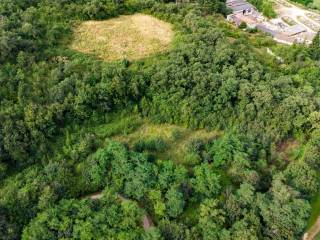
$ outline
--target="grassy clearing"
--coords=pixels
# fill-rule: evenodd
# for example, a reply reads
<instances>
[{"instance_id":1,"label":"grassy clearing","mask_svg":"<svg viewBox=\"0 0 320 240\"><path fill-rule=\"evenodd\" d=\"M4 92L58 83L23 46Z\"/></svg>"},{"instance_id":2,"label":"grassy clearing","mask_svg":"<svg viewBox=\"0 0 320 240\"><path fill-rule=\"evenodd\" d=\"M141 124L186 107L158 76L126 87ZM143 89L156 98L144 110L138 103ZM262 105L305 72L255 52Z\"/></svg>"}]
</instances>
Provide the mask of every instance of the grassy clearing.
<instances>
[{"instance_id":1,"label":"grassy clearing","mask_svg":"<svg viewBox=\"0 0 320 240\"><path fill-rule=\"evenodd\" d=\"M110 138L128 145L132 150L135 144L140 140L151 141L158 139L164 140L165 146L163 150L147 151L158 159L165 160L172 160L179 164L188 165L190 164L190 159L188 159L190 143L196 140L202 140L203 142L207 142L211 139L221 136L223 134L219 131L193 130L181 126L170 124L158 124L150 122L148 119L142 118L137 114L122 114L120 113L109 116L105 121L105 123L95 124L89 123L88 126L81 129L82 131L89 132L96 135L101 141Z\"/></svg>"},{"instance_id":2,"label":"grassy clearing","mask_svg":"<svg viewBox=\"0 0 320 240\"><path fill-rule=\"evenodd\" d=\"M168 124L156 124L152 123L147 120L144 120L144 123L135 131L127 135L118 135L114 137L114 139L127 144L131 147L140 140L147 139L154 139L159 138L163 139L167 146L164 152L154 152L154 154L157 158L165 160L172 160L179 164L188 165L187 157L189 153L188 148L189 145L193 140L200 139L206 142L213 138L217 137L221 135L221 133L217 131L195 130L188 129L180 126Z\"/></svg>"},{"instance_id":3,"label":"grassy clearing","mask_svg":"<svg viewBox=\"0 0 320 240\"><path fill-rule=\"evenodd\" d=\"M76 142L80 139L89 134L93 134L98 142L103 145L106 139L112 139L126 144L133 150L138 141L152 142L160 148L158 149L150 150L145 150L153 156L161 160L172 160L178 164L182 164L186 166L192 166L197 159L194 158L197 157L190 152L190 144L199 139L205 143L214 138L220 137L222 133L218 131L194 130L180 126L171 124L157 124L152 122L145 118L141 118L138 114L117 113L115 114L109 114L105 119L92 120L80 125L74 124L66 130L64 136L63 136L52 143L56 155L60 151L71 142Z\"/></svg>"},{"instance_id":4,"label":"grassy clearing","mask_svg":"<svg viewBox=\"0 0 320 240\"><path fill-rule=\"evenodd\" d=\"M151 16L140 14L135 14L128 16L124 16L104 21L87 21L80 24L74 31L74 38L70 46L71 49L84 53L96 55L98 57L108 61L123 59L135 60L146 57L153 53L163 52L165 50L170 46L174 34L170 24L157 19Z\"/></svg>"}]
</instances>

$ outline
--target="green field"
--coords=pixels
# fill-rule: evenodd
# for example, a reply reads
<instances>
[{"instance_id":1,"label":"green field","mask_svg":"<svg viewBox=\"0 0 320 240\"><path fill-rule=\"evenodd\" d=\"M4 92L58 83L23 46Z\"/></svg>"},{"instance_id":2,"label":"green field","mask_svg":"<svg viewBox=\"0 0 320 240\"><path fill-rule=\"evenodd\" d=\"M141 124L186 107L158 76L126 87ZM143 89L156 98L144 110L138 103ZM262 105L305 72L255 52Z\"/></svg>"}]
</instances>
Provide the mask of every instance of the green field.
<instances>
[{"instance_id":1,"label":"green field","mask_svg":"<svg viewBox=\"0 0 320 240\"><path fill-rule=\"evenodd\" d=\"M159 20L151 16L142 14L136 14L129 16L122 16L110 20L102 21L89 21L83 22L76 27L74 31L74 37L70 46L71 49L88 54L92 54L104 60L111 61L122 59L134 60L146 57L152 54L162 52L168 49L172 40L174 33L170 24Z\"/></svg>"}]
</instances>

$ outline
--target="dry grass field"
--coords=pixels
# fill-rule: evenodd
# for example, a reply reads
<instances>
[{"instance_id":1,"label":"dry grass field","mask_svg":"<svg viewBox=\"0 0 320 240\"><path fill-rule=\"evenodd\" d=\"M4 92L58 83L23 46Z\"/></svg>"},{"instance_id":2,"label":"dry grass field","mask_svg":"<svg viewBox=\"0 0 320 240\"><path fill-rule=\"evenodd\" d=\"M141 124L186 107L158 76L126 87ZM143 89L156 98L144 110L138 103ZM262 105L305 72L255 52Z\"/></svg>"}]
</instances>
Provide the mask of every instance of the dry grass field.
<instances>
[{"instance_id":1,"label":"dry grass field","mask_svg":"<svg viewBox=\"0 0 320 240\"><path fill-rule=\"evenodd\" d=\"M89 54L93 54L100 58L109 61L117 60L125 58L131 60L143 58L148 56L153 53L161 52L165 50L169 47L173 37L172 27L170 24L157 19L151 16L140 14L135 14L128 16L120 16L120 17L104 21L87 21L80 24L74 31L74 38L70 47L74 50Z\"/></svg>"}]
</instances>

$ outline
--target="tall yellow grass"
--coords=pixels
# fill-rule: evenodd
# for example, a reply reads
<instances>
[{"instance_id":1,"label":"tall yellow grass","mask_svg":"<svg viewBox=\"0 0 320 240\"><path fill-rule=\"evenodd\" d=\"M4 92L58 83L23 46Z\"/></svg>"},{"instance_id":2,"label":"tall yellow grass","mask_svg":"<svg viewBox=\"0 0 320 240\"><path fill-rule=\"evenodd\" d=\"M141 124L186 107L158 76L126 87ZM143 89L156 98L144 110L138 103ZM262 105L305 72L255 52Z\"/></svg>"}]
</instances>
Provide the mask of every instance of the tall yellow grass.
<instances>
[{"instance_id":1,"label":"tall yellow grass","mask_svg":"<svg viewBox=\"0 0 320 240\"><path fill-rule=\"evenodd\" d=\"M74 50L89 54L93 54L100 58L109 61L124 59L134 60L146 57L153 53L161 52L165 50L170 46L174 33L170 24L157 19L151 16L142 14L136 14L128 16L120 16L120 17L104 21L87 21L80 24L74 31L74 38L70 47Z\"/></svg>"}]
</instances>

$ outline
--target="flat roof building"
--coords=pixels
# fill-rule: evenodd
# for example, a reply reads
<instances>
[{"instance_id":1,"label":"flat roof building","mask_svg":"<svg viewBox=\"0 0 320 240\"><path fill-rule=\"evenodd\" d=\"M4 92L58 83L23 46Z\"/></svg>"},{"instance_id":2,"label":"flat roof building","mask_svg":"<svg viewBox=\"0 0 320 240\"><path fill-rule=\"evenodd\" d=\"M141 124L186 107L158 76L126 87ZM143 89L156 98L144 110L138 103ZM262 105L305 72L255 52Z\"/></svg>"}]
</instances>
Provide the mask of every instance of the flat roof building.
<instances>
[{"instance_id":1,"label":"flat roof building","mask_svg":"<svg viewBox=\"0 0 320 240\"><path fill-rule=\"evenodd\" d=\"M240 13L240 12L244 14L249 14L255 9L253 5L244 0L227 0L226 2L226 6L232 10L234 14L235 13Z\"/></svg>"},{"instance_id":2,"label":"flat roof building","mask_svg":"<svg viewBox=\"0 0 320 240\"><path fill-rule=\"evenodd\" d=\"M253 5L252 5L245 0L226 0L226 6L232 10L232 14L227 15L227 20L234 23L235 25L240 26L242 22L246 23L248 28L256 28L272 36L277 42L291 45L295 43L303 43L310 44L316 33L309 32L307 25L305 26L298 24L292 26L288 26L283 20L278 19L266 20L261 13L258 12Z\"/></svg>"}]
</instances>

